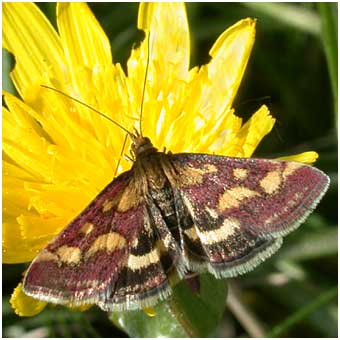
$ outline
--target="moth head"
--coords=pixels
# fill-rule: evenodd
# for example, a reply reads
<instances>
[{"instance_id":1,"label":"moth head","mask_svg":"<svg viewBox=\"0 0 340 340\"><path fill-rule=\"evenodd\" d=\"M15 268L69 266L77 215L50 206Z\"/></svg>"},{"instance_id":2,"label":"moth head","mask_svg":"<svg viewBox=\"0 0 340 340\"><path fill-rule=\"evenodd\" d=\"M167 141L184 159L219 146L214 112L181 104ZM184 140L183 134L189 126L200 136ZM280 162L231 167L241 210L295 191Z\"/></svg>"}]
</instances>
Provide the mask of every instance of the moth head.
<instances>
[{"instance_id":1,"label":"moth head","mask_svg":"<svg viewBox=\"0 0 340 340\"><path fill-rule=\"evenodd\" d=\"M131 149L135 157L136 157L141 154L147 152L154 152L157 150L156 149L152 144L149 138L148 137L144 137L138 134L134 134L132 138L132 144Z\"/></svg>"}]
</instances>

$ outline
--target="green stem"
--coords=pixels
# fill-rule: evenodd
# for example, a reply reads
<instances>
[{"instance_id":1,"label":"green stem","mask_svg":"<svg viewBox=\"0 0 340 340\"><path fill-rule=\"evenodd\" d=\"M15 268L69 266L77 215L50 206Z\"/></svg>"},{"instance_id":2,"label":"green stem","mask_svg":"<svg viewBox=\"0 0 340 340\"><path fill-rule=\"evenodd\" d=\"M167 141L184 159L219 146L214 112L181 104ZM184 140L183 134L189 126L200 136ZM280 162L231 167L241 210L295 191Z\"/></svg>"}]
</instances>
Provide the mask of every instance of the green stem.
<instances>
[{"instance_id":1,"label":"green stem","mask_svg":"<svg viewBox=\"0 0 340 340\"><path fill-rule=\"evenodd\" d=\"M189 322L188 318L184 317L182 309L179 306L175 299L171 299L168 303L169 310L172 315L177 321L181 326L181 327L186 335L191 338L195 338L199 336L199 334L195 331L194 330L193 325Z\"/></svg>"},{"instance_id":2,"label":"green stem","mask_svg":"<svg viewBox=\"0 0 340 340\"><path fill-rule=\"evenodd\" d=\"M337 3L320 2L318 4L319 12L321 17L322 25L322 35L324 46L328 67L333 95L334 101L335 122L335 126L337 126L337 121L338 83L337 84L338 71L337 60L338 62L337 29Z\"/></svg>"},{"instance_id":3,"label":"green stem","mask_svg":"<svg viewBox=\"0 0 340 340\"><path fill-rule=\"evenodd\" d=\"M327 304L334 299L335 299L338 293L338 286L335 286L319 296L317 299L299 309L298 311L289 317L279 325L275 326L272 330L267 333L267 337L270 338L278 337L279 336L304 319L309 315L322 306Z\"/></svg>"}]
</instances>

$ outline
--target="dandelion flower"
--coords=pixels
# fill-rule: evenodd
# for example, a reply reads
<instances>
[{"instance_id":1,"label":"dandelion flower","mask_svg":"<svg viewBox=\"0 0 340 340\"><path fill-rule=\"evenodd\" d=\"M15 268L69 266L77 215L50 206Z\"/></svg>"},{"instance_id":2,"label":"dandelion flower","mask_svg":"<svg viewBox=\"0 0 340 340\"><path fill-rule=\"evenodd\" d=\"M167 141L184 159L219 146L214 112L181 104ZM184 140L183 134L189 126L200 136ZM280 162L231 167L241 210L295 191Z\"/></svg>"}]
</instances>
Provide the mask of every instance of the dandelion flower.
<instances>
[{"instance_id":1,"label":"dandelion flower","mask_svg":"<svg viewBox=\"0 0 340 340\"><path fill-rule=\"evenodd\" d=\"M201 67L189 68L190 44L187 16L183 3L142 3L139 8L138 25L149 37L137 48L133 49L127 63L127 74L119 63L113 63L108 38L85 3L58 3L57 8L58 33L33 3L3 3L3 47L14 55L16 64L11 77L21 99L4 92L3 126L3 259L5 263L29 262L71 220L111 181L119 161L119 174L132 165L121 156L125 135L123 131L96 113L60 94L39 86L45 85L59 90L95 108L130 131L138 126L143 96L142 134L149 137L158 149L165 147L173 152L200 152L242 157L250 157L264 136L270 132L275 121L264 105L245 123L234 112L232 105L243 75L254 42L255 21L249 18L240 21L223 32L210 50L211 62ZM11 303L19 315L32 315L41 311L45 304L23 295L20 283L12 295ZM313 163L317 154L310 152L294 158ZM143 86L148 61L148 68L145 90ZM129 140L123 152L129 151Z\"/></svg>"}]
</instances>

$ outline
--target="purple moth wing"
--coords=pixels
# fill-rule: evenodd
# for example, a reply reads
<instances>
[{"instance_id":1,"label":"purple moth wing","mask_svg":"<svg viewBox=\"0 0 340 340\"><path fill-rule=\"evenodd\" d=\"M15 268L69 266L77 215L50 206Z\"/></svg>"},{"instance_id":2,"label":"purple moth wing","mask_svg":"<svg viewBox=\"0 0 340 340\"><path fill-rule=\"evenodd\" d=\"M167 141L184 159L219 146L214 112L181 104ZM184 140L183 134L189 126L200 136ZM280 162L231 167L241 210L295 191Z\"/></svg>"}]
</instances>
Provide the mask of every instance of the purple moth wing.
<instances>
[{"instance_id":1,"label":"purple moth wing","mask_svg":"<svg viewBox=\"0 0 340 340\"><path fill-rule=\"evenodd\" d=\"M280 247L283 236L295 229L304 221L324 195L329 185L329 178L321 171L313 167L299 163L293 162L260 159L238 158L200 154L177 154L168 156L175 171L176 177L176 186L193 221L193 227L184 231L185 239L189 255L189 262L192 270L207 270L219 277L227 277L245 273L270 256Z\"/></svg>"},{"instance_id":2,"label":"purple moth wing","mask_svg":"<svg viewBox=\"0 0 340 340\"><path fill-rule=\"evenodd\" d=\"M176 255L180 256L177 247L176 242L169 231L157 206L151 200L146 203L145 219L144 226L130 249L127 261L113 287L110 295L102 296L98 304L103 310L110 311L132 310L137 309L144 308L155 305L158 301L167 298L171 293L171 287L168 280L171 272L174 268L174 264L176 260Z\"/></svg>"},{"instance_id":3,"label":"purple moth wing","mask_svg":"<svg viewBox=\"0 0 340 340\"><path fill-rule=\"evenodd\" d=\"M63 304L80 305L86 303L97 303L102 295L106 296L111 293L112 283L116 281L124 264L127 259L129 247L133 243L144 223L144 203L137 194L133 195L136 186L132 171L128 171L116 178L89 204L87 208L70 223L38 254L31 264L25 276L23 286L24 292L28 295L38 299L50 302Z\"/></svg>"}]
</instances>

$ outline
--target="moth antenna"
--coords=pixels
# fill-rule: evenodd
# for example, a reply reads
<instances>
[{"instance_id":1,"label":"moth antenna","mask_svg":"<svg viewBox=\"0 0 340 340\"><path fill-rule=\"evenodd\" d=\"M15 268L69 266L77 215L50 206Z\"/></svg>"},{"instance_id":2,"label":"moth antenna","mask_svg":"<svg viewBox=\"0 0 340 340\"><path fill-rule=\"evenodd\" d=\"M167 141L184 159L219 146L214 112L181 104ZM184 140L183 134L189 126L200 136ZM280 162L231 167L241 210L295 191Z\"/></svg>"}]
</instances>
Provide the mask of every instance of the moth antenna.
<instances>
[{"instance_id":1,"label":"moth antenna","mask_svg":"<svg viewBox=\"0 0 340 340\"><path fill-rule=\"evenodd\" d=\"M147 61L144 79L142 97L141 101L140 118L140 133L141 137L143 136L142 129L142 121L144 104L144 100L146 85L148 73L149 64L150 60L150 32L148 32L147 35Z\"/></svg>"},{"instance_id":2,"label":"moth antenna","mask_svg":"<svg viewBox=\"0 0 340 340\"><path fill-rule=\"evenodd\" d=\"M127 155L124 155L124 159L125 158L128 160L133 163L135 160L133 159L134 158Z\"/></svg>"},{"instance_id":3,"label":"moth antenna","mask_svg":"<svg viewBox=\"0 0 340 340\"><path fill-rule=\"evenodd\" d=\"M248 99L243 101L236 106L240 107L244 105L246 105L250 103L256 103L260 102L261 103L266 101L270 102L272 98L271 97L271 96L266 95L268 96L265 96L253 98Z\"/></svg>"},{"instance_id":4,"label":"moth antenna","mask_svg":"<svg viewBox=\"0 0 340 340\"><path fill-rule=\"evenodd\" d=\"M124 151L127 140L128 133L127 135L126 133L124 140L122 148L119 159L118 158L118 162L114 173L114 178L116 177L120 163L123 156Z\"/></svg>"},{"instance_id":5,"label":"moth antenna","mask_svg":"<svg viewBox=\"0 0 340 340\"><path fill-rule=\"evenodd\" d=\"M39 85L42 87L56 92L78 103L93 111L97 113L101 116L117 126L127 133L130 137L131 138L133 137L131 132L129 131L120 124L115 121L96 109L89 105L57 89L50 87L46 85Z\"/></svg>"}]
</instances>

